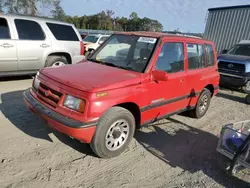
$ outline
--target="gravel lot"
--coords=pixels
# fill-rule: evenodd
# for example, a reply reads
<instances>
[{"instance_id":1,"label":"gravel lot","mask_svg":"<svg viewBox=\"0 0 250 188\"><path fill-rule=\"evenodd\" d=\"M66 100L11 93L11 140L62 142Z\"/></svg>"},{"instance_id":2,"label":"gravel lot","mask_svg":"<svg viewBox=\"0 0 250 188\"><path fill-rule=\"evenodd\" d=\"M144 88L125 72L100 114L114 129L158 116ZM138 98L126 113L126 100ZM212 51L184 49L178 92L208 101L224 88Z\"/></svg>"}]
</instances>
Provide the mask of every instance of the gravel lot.
<instances>
[{"instance_id":1,"label":"gravel lot","mask_svg":"<svg viewBox=\"0 0 250 188\"><path fill-rule=\"evenodd\" d=\"M250 106L244 104L244 95L239 93L222 90L217 96L213 98L210 108L206 116L200 120L192 119L182 116L173 116L172 118L158 122L154 125L136 132L135 138L126 152L120 156L116 158L106 160L95 157L88 145L82 144L50 129L40 118L30 112L24 104L22 97L22 92L31 86L32 79L28 78L18 78L9 80L0 80L0 87L0 175L0 187L76 187L107 187L111 188L116 187L196 187L250 187L250 171L247 170L237 174L237 177L228 177L224 174L225 158L215 151L219 133L222 125L232 122L245 120L249 118L250 112Z\"/></svg>"}]
</instances>

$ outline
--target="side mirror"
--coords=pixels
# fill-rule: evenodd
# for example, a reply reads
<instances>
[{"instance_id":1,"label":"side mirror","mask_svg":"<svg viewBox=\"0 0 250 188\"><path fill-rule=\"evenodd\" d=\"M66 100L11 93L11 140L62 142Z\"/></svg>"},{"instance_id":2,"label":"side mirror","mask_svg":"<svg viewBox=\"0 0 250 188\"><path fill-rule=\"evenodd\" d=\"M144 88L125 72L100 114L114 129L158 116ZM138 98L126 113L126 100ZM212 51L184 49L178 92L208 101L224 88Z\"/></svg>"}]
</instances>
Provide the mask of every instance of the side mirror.
<instances>
[{"instance_id":1,"label":"side mirror","mask_svg":"<svg viewBox=\"0 0 250 188\"><path fill-rule=\"evenodd\" d=\"M168 79L168 74L164 71L158 70L154 70L152 73L152 77L154 81L167 81Z\"/></svg>"},{"instance_id":2,"label":"side mirror","mask_svg":"<svg viewBox=\"0 0 250 188\"><path fill-rule=\"evenodd\" d=\"M223 49L225 50L222 50L221 54L225 54L229 51L227 49Z\"/></svg>"},{"instance_id":3,"label":"side mirror","mask_svg":"<svg viewBox=\"0 0 250 188\"><path fill-rule=\"evenodd\" d=\"M104 41L99 41L98 44L102 44L103 42Z\"/></svg>"}]
</instances>

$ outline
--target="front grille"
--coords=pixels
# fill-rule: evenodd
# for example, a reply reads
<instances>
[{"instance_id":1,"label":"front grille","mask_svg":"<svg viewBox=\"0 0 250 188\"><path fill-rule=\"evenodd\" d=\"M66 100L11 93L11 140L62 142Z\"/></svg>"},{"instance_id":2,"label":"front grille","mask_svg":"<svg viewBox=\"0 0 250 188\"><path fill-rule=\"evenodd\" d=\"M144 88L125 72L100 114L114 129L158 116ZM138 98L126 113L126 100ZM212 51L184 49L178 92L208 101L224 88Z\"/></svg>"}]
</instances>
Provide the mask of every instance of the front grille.
<instances>
[{"instance_id":1,"label":"front grille","mask_svg":"<svg viewBox=\"0 0 250 188\"><path fill-rule=\"evenodd\" d=\"M62 93L59 92L52 89L45 85L41 83L40 84L38 90L38 94L37 92L39 99L40 99L46 103L53 107L56 107L62 96Z\"/></svg>"},{"instance_id":2,"label":"front grille","mask_svg":"<svg viewBox=\"0 0 250 188\"><path fill-rule=\"evenodd\" d=\"M220 72L222 72L236 74L244 74L245 72L245 65L243 64L233 63L224 61L220 61L218 64L219 73Z\"/></svg>"}]
</instances>

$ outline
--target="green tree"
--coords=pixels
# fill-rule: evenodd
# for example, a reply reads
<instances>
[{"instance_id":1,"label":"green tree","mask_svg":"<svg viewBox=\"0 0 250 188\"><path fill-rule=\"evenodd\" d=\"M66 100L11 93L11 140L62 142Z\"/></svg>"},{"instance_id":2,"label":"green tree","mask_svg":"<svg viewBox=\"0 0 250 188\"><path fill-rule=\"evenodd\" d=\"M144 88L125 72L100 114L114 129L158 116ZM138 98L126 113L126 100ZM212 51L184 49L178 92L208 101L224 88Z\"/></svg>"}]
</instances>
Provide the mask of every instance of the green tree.
<instances>
[{"instance_id":1,"label":"green tree","mask_svg":"<svg viewBox=\"0 0 250 188\"><path fill-rule=\"evenodd\" d=\"M63 9L60 4L60 0L55 0L54 3L54 9L50 12L52 13L52 17L56 19L61 21L65 21L66 19L66 15Z\"/></svg>"},{"instance_id":2,"label":"green tree","mask_svg":"<svg viewBox=\"0 0 250 188\"><path fill-rule=\"evenodd\" d=\"M54 1L55 0L2 0L3 4L3 8L6 8L9 13L15 13L26 14L34 16L38 14L39 14L38 8L36 8L40 6L38 5L53 5Z\"/></svg>"}]
</instances>

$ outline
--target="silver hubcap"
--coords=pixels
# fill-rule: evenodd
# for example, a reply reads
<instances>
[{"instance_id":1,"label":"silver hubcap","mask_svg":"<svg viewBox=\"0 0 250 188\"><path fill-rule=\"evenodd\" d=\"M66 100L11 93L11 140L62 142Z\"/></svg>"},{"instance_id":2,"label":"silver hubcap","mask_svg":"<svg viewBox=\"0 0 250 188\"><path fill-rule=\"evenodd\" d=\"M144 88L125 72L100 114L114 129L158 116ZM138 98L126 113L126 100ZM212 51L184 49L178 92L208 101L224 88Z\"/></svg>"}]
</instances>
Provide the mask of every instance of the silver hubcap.
<instances>
[{"instance_id":1,"label":"silver hubcap","mask_svg":"<svg viewBox=\"0 0 250 188\"><path fill-rule=\"evenodd\" d=\"M57 67L66 65L65 64L65 63L60 61L55 61L57 62L53 63L52 67Z\"/></svg>"},{"instance_id":2,"label":"silver hubcap","mask_svg":"<svg viewBox=\"0 0 250 188\"><path fill-rule=\"evenodd\" d=\"M201 102L199 106L199 111L201 114L204 113L205 109L206 110L208 103L208 96L206 95L204 95L201 100Z\"/></svg>"},{"instance_id":3,"label":"silver hubcap","mask_svg":"<svg viewBox=\"0 0 250 188\"><path fill-rule=\"evenodd\" d=\"M115 122L110 126L110 127L106 135L105 142L106 147L110 150L113 151L118 149L123 146L127 139L129 134L129 125L127 121L125 120L119 120Z\"/></svg>"}]
</instances>

